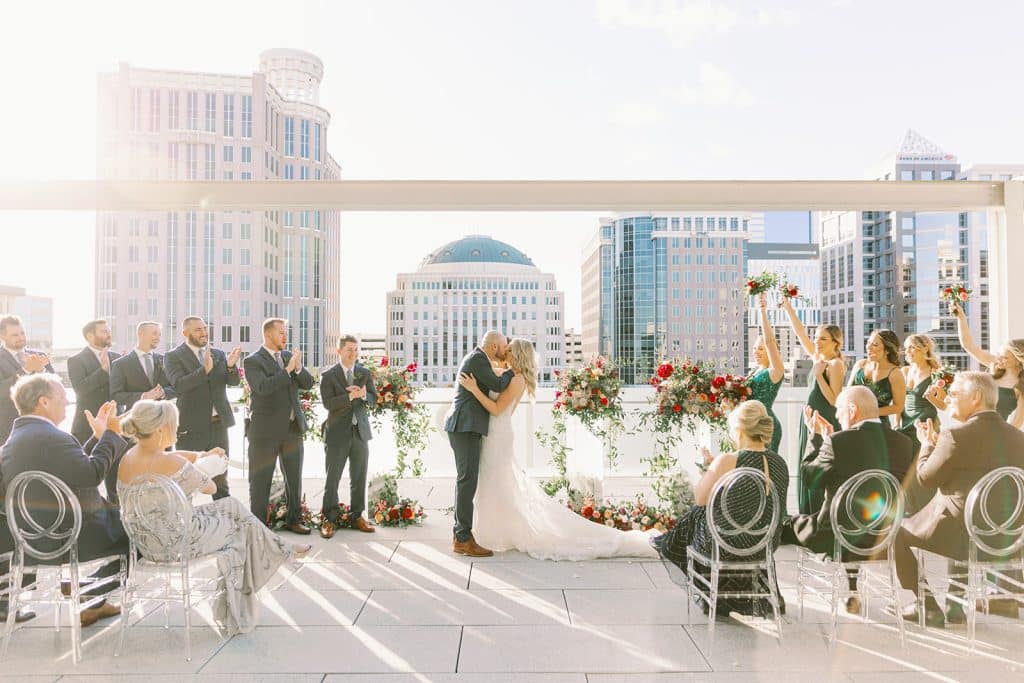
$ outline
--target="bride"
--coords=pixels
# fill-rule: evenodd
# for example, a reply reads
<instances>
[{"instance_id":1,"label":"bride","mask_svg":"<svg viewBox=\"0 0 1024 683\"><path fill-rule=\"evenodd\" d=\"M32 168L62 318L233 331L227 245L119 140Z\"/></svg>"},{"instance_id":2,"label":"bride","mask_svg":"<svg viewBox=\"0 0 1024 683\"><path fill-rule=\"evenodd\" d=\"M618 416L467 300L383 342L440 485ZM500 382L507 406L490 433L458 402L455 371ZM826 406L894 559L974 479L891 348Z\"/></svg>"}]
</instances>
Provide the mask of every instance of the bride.
<instances>
[{"instance_id":1,"label":"bride","mask_svg":"<svg viewBox=\"0 0 1024 683\"><path fill-rule=\"evenodd\" d=\"M654 558L658 556L650 541L655 532L622 531L585 519L543 492L540 487L529 481L516 458L511 417L525 392L532 398L536 390L537 367L533 345L526 339L514 339L509 346L509 363L515 374L507 389L494 399L480 389L472 375L461 374L459 382L476 397L492 416L487 437L483 438L473 528L479 543L496 551L520 550L538 559L573 561L621 556Z\"/></svg>"}]
</instances>

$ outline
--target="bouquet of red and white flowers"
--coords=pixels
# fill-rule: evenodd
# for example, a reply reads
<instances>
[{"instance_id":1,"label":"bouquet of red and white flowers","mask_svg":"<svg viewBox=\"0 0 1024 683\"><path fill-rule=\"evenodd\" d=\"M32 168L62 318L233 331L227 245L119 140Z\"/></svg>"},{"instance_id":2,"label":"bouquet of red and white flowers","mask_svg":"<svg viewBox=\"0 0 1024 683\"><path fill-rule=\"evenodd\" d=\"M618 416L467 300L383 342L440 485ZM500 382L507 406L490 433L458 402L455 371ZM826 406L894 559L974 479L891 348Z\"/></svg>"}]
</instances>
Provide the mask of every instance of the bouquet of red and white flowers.
<instances>
[{"instance_id":1,"label":"bouquet of red and white flowers","mask_svg":"<svg viewBox=\"0 0 1024 683\"><path fill-rule=\"evenodd\" d=\"M947 364L931 373L932 382L937 385L935 386L947 388L952 384L956 374L959 370L957 367L951 364Z\"/></svg>"},{"instance_id":2,"label":"bouquet of red and white flowers","mask_svg":"<svg viewBox=\"0 0 1024 683\"><path fill-rule=\"evenodd\" d=\"M963 282L958 281L950 285L942 288L940 298L942 301L962 307L963 304L969 301L972 290L966 287Z\"/></svg>"},{"instance_id":3,"label":"bouquet of red and white flowers","mask_svg":"<svg viewBox=\"0 0 1024 683\"><path fill-rule=\"evenodd\" d=\"M616 504L607 499L603 504L597 503L591 498L584 498L580 504L574 505L570 502L567 506L578 514L596 523L619 529L623 531L655 529L659 531L667 531L674 527L677 520L671 513L646 505L642 494L634 500Z\"/></svg>"},{"instance_id":4,"label":"bouquet of red and white flowers","mask_svg":"<svg viewBox=\"0 0 1024 683\"><path fill-rule=\"evenodd\" d=\"M600 355L582 366L570 368L564 372L555 372L558 381L553 408L566 414L576 416L585 424L589 426L599 419L607 417L621 418L622 414L621 392L622 384L618 371L614 364Z\"/></svg>"},{"instance_id":5,"label":"bouquet of red and white flowers","mask_svg":"<svg viewBox=\"0 0 1024 683\"><path fill-rule=\"evenodd\" d=\"M760 275L754 276L749 276L745 286L745 290L748 296L756 296L762 293L768 292L776 288L780 282L779 276L775 273L764 271Z\"/></svg>"},{"instance_id":6,"label":"bouquet of red and white flowers","mask_svg":"<svg viewBox=\"0 0 1024 683\"><path fill-rule=\"evenodd\" d=\"M415 390L411 383L417 369L417 363L411 363L403 368L390 365L389 359L385 356L377 366L371 368L377 394L376 404L368 407L372 415L378 415L386 411L404 411L412 409Z\"/></svg>"},{"instance_id":7,"label":"bouquet of red and white flowers","mask_svg":"<svg viewBox=\"0 0 1024 683\"><path fill-rule=\"evenodd\" d=\"M376 500L370 500L369 514L377 524L385 526L397 526L402 527L420 523L427 516L416 500L398 497L397 481L393 475L384 475L382 488Z\"/></svg>"},{"instance_id":8,"label":"bouquet of red and white flowers","mask_svg":"<svg viewBox=\"0 0 1024 683\"><path fill-rule=\"evenodd\" d=\"M808 303L808 299L800 294L799 288L796 284L786 281L782 281L779 286L778 290L781 296L779 304L781 305L783 301L790 300L796 300L804 303Z\"/></svg>"},{"instance_id":9,"label":"bouquet of red and white flowers","mask_svg":"<svg viewBox=\"0 0 1024 683\"><path fill-rule=\"evenodd\" d=\"M650 384L656 388L654 402L657 406L657 412L653 418L656 431L666 432L677 426L685 427L691 434L695 431L697 421L704 421L716 426L723 424L726 416L738 403L747 399L751 393L747 378L741 375L716 375L714 363L708 362L692 362L685 360L674 365L670 362L664 362L659 366L655 377L651 377Z\"/></svg>"}]
</instances>

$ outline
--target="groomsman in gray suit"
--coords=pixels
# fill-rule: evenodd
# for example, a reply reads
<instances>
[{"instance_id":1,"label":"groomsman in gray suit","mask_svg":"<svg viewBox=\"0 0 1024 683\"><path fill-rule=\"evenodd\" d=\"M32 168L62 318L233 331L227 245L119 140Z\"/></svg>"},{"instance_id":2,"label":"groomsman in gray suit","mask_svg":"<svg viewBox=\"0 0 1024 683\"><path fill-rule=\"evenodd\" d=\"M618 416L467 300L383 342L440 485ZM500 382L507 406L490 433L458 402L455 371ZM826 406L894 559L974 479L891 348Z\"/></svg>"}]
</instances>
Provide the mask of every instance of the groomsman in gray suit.
<instances>
[{"instance_id":1,"label":"groomsman in gray suit","mask_svg":"<svg viewBox=\"0 0 1024 683\"><path fill-rule=\"evenodd\" d=\"M110 385L110 376L111 364L121 356L110 350L112 335L106 320L99 319L88 322L83 328L83 335L88 345L78 353L68 359L68 372L70 381L76 395L76 404L71 433L83 445L94 435L85 415L86 409L95 415L103 404L111 400Z\"/></svg>"},{"instance_id":2,"label":"groomsman in gray suit","mask_svg":"<svg viewBox=\"0 0 1024 683\"><path fill-rule=\"evenodd\" d=\"M324 406L329 412L323 426L326 451L326 473L327 477L322 506L326 521L321 527L321 536L331 539L338 524L338 485L346 464L350 463L350 527L369 534L376 530L362 516L366 506L366 481L368 465L368 443L372 438L367 406L376 404L377 394L371 371L357 362L359 350L358 341L354 336L346 335L339 338L338 349L339 363L325 371L321 379L321 398Z\"/></svg>"},{"instance_id":3,"label":"groomsman in gray suit","mask_svg":"<svg viewBox=\"0 0 1024 683\"><path fill-rule=\"evenodd\" d=\"M20 377L41 372L54 373L48 356L41 351L26 348L27 338L21 319L15 315L0 316L0 394L0 447L8 439L18 412L11 395L11 389Z\"/></svg>"}]
</instances>

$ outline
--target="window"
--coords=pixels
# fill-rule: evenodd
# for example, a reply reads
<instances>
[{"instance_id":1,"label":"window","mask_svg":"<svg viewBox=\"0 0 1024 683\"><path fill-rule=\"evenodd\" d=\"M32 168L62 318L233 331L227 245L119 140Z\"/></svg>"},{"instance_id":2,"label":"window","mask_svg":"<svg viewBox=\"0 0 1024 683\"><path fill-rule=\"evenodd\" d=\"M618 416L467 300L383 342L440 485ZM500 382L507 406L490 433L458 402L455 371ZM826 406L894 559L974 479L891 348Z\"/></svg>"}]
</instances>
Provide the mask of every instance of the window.
<instances>
[{"instance_id":1,"label":"window","mask_svg":"<svg viewBox=\"0 0 1024 683\"><path fill-rule=\"evenodd\" d=\"M244 241L251 240L251 224L242 223L240 226L240 238Z\"/></svg>"},{"instance_id":2,"label":"window","mask_svg":"<svg viewBox=\"0 0 1024 683\"><path fill-rule=\"evenodd\" d=\"M147 263L156 263L158 260L158 246L147 246Z\"/></svg>"},{"instance_id":3,"label":"window","mask_svg":"<svg viewBox=\"0 0 1024 683\"><path fill-rule=\"evenodd\" d=\"M924 180L929 181L934 180L934 172L931 170L923 170L919 172L919 180Z\"/></svg>"},{"instance_id":4,"label":"window","mask_svg":"<svg viewBox=\"0 0 1024 683\"><path fill-rule=\"evenodd\" d=\"M207 180L215 180L215 168L216 146L212 144L207 144L205 152L205 169L204 178Z\"/></svg>"},{"instance_id":5,"label":"window","mask_svg":"<svg viewBox=\"0 0 1024 683\"><path fill-rule=\"evenodd\" d=\"M234 137L234 104L235 100L233 94L225 94L223 103L224 107L223 136L228 137Z\"/></svg>"},{"instance_id":6,"label":"window","mask_svg":"<svg viewBox=\"0 0 1024 683\"><path fill-rule=\"evenodd\" d=\"M186 126L189 130L198 130L199 128L198 107L198 92L190 91L187 95Z\"/></svg>"},{"instance_id":7,"label":"window","mask_svg":"<svg viewBox=\"0 0 1024 683\"><path fill-rule=\"evenodd\" d=\"M900 181L909 181L914 179L914 175L912 170L904 170L900 172Z\"/></svg>"},{"instance_id":8,"label":"window","mask_svg":"<svg viewBox=\"0 0 1024 683\"><path fill-rule=\"evenodd\" d=\"M314 160L318 162L321 161L321 123L316 123L314 127Z\"/></svg>"},{"instance_id":9,"label":"window","mask_svg":"<svg viewBox=\"0 0 1024 683\"><path fill-rule=\"evenodd\" d=\"M245 266L251 265L251 249L247 248L241 248L240 251L240 265Z\"/></svg>"},{"instance_id":10,"label":"window","mask_svg":"<svg viewBox=\"0 0 1024 683\"><path fill-rule=\"evenodd\" d=\"M168 127L173 130L179 128L179 93L176 91L170 91L168 101Z\"/></svg>"},{"instance_id":11,"label":"window","mask_svg":"<svg viewBox=\"0 0 1024 683\"><path fill-rule=\"evenodd\" d=\"M141 92L141 88L131 88L130 93L130 129L133 131L141 131L141 117L142 119L141 108L142 101Z\"/></svg>"},{"instance_id":12,"label":"window","mask_svg":"<svg viewBox=\"0 0 1024 683\"><path fill-rule=\"evenodd\" d=\"M246 343L250 342L250 326L241 326L239 330L239 343Z\"/></svg>"},{"instance_id":13,"label":"window","mask_svg":"<svg viewBox=\"0 0 1024 683\"><path fill-rule=\"evenodd\" d=\"M225 145L223 148L223 162L233 162L233 147L230 145Z\"/></svg>"},{"instance_id":14,"label":"window","mask_svg":"<svg viewBox=\"0 0 1024 683\"><path fill-rule=\"evenodd\" d=\"M240 291L251 291L251 280L250 276L246 275L240 275Z\"/></svg>"},{"instance_id":15,"label":"window","mask_svg":"<svg viewBox=\"0 0 1024 683\"><path fill-rule=\"evenodd\" d=\"M303 118L300 122L300 158L309 159L309 121Z\"/></svg>"},{"instance_id":16,"label":"window","mask_svg":"<svg viewBox=\"0 0 1024 683\"><path fill-rule=\"evenodd\" d=\"M159 110L160 102L160 92L156 89L150 89L150 107L149 132L155 132L159 131L159 126L160 114Z\"/></svg>"},{"instance_id":17,"label":"window","mask_svg":"<svg viewBox=\"0 0 1024 683\"><path fill-rule=\"evenodd\" d=\"M216 93L205 93L205 132L216 132Z\"/></svg>"},{"instance_id":18,"label":"window","mask_svg":"<svg viewBox=\"0 0 1024 683\"><path fill-rule=\"evenodd\" d=\"M252 95L242 95L242 114L241 119L242 123L241 138L252 139L253 112L252 111Z\"/></svg>"},{"instance_id":19,"label":"window","mask_svg":"<svg viewBox=\"0 0 1024 683\"><path fill-rule=\"evenodd\" d=\"M295 134L294 127L295 121L293 117L286 117L284 124L284 156L294 156L295 152L294 150Z\"/></svg>"},{"instance_id":20,"label":"window","mask_svg":"<svg viewBox=\"0 0 1024 683\"><path fill-rule=\"evenodd\" d=\"M232 262L232 250L229 248L223 248L222 251L222 265L230 265Z\"/></svg>"},{"instance_id":21,"label":"window","mask_svg":"<svg viewBox=\"0 0 1024 683\"><path fill-rule=\"evenodd\" d=\"M221 342L232 342L232 328L229 326L221 326ZM230 311L230 304L229 300L224 302L226 310ZM230 312L229 312L224 315L230 315Z\"/></svg>"},{"instance_id":22,"label":"window","mask_svg":"<svg viewBox=\"0 0 1024 683\"><path fill-rule=\"evenodd\" d=\"M242 146L241 149L241 163L252 163L252 148L248 146Z\"/></svg>"}]
</instances>

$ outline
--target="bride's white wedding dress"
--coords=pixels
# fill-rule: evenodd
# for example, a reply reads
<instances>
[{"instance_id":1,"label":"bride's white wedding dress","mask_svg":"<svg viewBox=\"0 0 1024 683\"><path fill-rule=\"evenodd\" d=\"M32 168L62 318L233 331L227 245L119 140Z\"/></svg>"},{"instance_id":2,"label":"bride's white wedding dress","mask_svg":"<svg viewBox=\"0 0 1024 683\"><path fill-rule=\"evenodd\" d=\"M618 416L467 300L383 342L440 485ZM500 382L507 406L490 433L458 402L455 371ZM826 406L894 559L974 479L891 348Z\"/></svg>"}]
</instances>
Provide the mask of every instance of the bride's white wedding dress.
<instances>
[{"instance_id":1,"label":"bride's white wedding dress","mask_svg":"<svg viewBox=\"0 0 1024 683\"><path fill-rule=\"evenodd\" d=\"M653 533L636 530L625 532L583 518L556 500L546 495L542 489L527 478L515 456L511 416L519 402L508 407L500 416L491 416L488 435L483 439L477 488L474 504L473 534L479 544L496 551L520 550L537 559L564 560L583 560L624 556L657 558L658 554L649 541Z\"/></svg>"}]
</instances>

